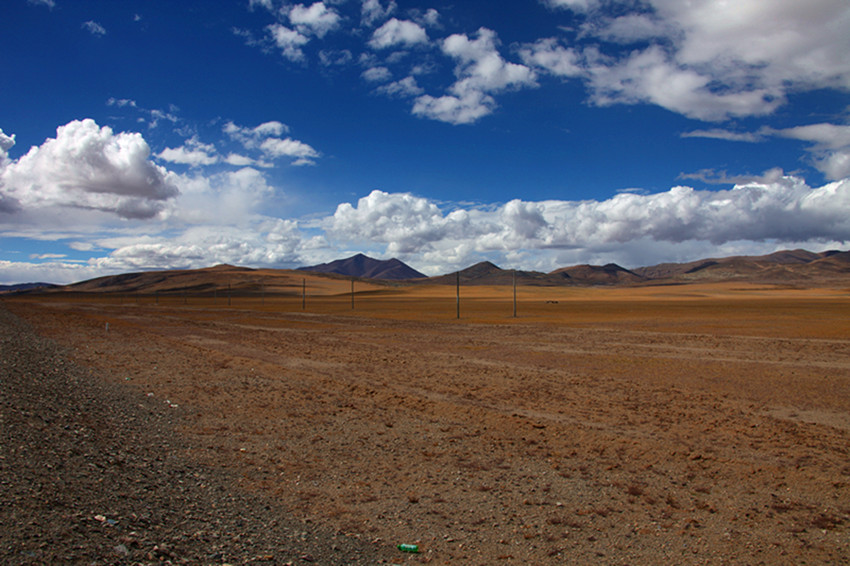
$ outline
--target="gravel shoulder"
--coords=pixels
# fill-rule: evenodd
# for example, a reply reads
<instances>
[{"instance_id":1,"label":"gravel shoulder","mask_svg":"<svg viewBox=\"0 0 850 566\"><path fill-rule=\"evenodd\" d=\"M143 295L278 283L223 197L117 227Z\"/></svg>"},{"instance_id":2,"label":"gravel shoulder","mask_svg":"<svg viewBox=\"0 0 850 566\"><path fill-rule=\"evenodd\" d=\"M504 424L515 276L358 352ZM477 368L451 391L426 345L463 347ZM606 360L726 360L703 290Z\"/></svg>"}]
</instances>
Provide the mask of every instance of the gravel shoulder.
<instances>
[{"instance_id":1,"label":"gravel shoulder","mask_svg":"<svg viewBox=\"0 0 850 566\"><path fill-rule=\"evenodd\" d=\"M183 442L174 432L178 411L132 389L108 382L69 361L67 353L50 340L38 336L28 324L13 315L0 302L0 491L0 564L30 564L373 564L386 561L387 548L289 517L272 499L237 488L228 473L192 461Z\"/></svg>"}]
</instances>

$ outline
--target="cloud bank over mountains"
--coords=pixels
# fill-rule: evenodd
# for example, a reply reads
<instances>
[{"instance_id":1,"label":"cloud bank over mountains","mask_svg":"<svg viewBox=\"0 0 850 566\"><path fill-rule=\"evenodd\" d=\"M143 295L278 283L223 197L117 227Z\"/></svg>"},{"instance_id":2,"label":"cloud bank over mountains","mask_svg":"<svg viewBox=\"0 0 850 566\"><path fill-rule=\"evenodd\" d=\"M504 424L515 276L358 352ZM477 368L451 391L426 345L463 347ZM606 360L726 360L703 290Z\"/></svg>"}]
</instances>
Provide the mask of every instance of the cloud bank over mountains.
<instances>
[{"instance_id":1,"label":"cloud bank over mountains","mask_svg":"<svg viewBox=\"0 0 850 566\"><path fill-rule=\"evenodd\" d=\"M340 203L331 215L304 220L275 218L262 213L276 193L259 168L234 166L210 175L201 170L216 149L196 144L197 155L160 152L159 162L188 161L198 169L179 174L156 162L141 133L117 133L88 119L60 126L55 135L17 159L7 157L15 139L1 132L0 217L5 232L69 241L75 246L106 251L104 256L84 262L9 263L0 266L11 280L29 279L28 273L63 283L101 274L143 269L206 266L221 263L261 266L291 267L333 259L358 249L383 257L397 257L430 274L444 273L482 258L546 271L604 256L632 266L669 258L670 250L679 245L678 259L691 259L702 254L733 253L741 247L767 252L778 247L801 246L813 249L842 245L850 236L850 178L811 188L800 178L774 171L757 180L714 192L679 185L657 194L622 193L605 200L550 200L535 202L516 199L501 204L465 205L439 202L407 193L375 191L353 203ZM267 147L268 140L284 141L285 125L272 121L250 128L228 123L224 129L244 146L269 157L303 158L304 151L278 152ZM638 243L645 251L636 254Z\"/></svg>"}]
</instances>

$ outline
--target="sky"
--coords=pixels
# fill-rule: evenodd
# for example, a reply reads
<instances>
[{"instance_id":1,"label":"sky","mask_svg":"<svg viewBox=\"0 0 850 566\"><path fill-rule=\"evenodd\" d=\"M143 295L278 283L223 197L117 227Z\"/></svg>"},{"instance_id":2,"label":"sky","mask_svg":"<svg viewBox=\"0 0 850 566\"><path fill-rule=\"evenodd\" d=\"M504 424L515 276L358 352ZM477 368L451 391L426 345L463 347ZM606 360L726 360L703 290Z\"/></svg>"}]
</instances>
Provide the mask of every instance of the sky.
<instances>
[{"instance_id":1,"label":"sky","mask_svg":"<svg viewBox=\"0 0 850 566\"><path fill-rule=\"evenodd\" d=\"M378 259L397 258L428 275L448 273L487 259L504 268L549 271L571 265L616 263L626 268L733 255L760 255L782 249L848 249L850 223L850 4L845 0L528 0L521 2L462 0L330 0L300 3L277 0L5 0L0 17L0 285L36 281L67 283L123 272L206 267L224 263L250 267L295 268L364 253Z\"/></svg>"}]
</instances>

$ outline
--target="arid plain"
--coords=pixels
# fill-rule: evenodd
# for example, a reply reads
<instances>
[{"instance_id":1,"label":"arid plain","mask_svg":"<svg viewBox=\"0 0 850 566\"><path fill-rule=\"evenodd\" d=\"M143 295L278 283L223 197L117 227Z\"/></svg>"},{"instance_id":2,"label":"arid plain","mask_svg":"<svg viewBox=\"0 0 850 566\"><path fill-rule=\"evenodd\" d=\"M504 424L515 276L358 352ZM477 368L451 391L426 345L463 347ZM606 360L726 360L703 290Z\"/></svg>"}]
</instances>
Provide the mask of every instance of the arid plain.
<instances>
[{"instance_id":1,"label":"arid plain","mask_svg":"<svg viewBox=\"0 0 850 566\"><path fill-rule=\"evenodd\" d=\"M294 287L287 293L242 298L59 293L6 299L6 307L49 337L72 349L75 360L104 378L161 401L176 414L193 459L231 474L234 489L266 493L294 515L391 548L400 543L418 543L420 554L399 554L395 562L454 564L594 563L599 564L837 564L850 562L850 289L786 288L731 283L627 288L519 287L515 307L511 287L462 287L459 319L454 286L384 287L358 283L352 302L348 280L311 278L306 298Z\"/></svg>"}]
</instances>

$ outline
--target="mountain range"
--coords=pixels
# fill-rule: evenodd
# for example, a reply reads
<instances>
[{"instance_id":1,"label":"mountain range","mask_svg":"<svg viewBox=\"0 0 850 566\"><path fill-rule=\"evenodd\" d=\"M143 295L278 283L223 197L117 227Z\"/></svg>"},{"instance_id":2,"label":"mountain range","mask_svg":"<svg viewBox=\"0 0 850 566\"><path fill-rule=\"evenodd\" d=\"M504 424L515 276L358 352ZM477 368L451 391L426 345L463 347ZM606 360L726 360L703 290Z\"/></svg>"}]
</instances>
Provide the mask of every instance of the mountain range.
<instances>
[{"instance_id":1,"label":"mountain range","mask_svg":"<svg viewBox=\"0 0 850 566\"><path fill-rule=\"evenodd\" d=\"M141 272L102 277L65 286L35 285L45 286L30 292L74 291L80 292L161 293L203 293L296 294L301 293L304 276L317 280L345 278L358 279L373 285L453 285L459 282L464 285L507 285L540 286L615 286L670 285L732 281L770 285L850 287L850 251L828 251L817 253L804 250L785 250L762 256L739 256L703 259L684 263L667 263L630 270L612 263L601 266L584 264L561 268L548 273L520 270L505 270L490 262L481 262L460 271L429 278L397 259L377 260L361 254L327 263L293 270L259 269L222 265L202 269ZM6 288L6 292L25 292L31 284Z\"/></svg>"},{"instance_id":2,"label":"mountain range","mask_svg":"<svg viewBox=\"0 0 850 566\"><path fill-rule=\"evenodd\" d=\"M612 263L601 266L585 264L561 268L548 273L525 271L504 270L489 262L482 262L456 273L430 278L426 282L440 284L454 284L459 280L464 285L498 285L511 284L516 277L517 285L559 286L623 286L731 281L751 282L769 284L850 284L850 252L832 251L817 253L801 250L788 250L762 256L739 256L705 259L684 263L667 263L630 270Z\"/></svg>"},{"instance_id":3,"label":"mountain range","mask_svg":"<svg viewBox=\"0 0 850 566\"><path fill-rule=\"evenodd\" d=\"M26 283L10 285L0 285L0 294L17 293L49 289L58 287L57 285L41 282L32 282L30 283Z\"/></svg>"}]
</instances>

